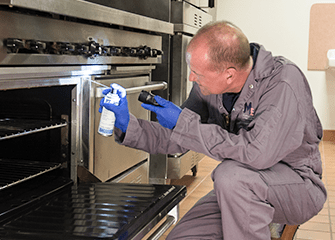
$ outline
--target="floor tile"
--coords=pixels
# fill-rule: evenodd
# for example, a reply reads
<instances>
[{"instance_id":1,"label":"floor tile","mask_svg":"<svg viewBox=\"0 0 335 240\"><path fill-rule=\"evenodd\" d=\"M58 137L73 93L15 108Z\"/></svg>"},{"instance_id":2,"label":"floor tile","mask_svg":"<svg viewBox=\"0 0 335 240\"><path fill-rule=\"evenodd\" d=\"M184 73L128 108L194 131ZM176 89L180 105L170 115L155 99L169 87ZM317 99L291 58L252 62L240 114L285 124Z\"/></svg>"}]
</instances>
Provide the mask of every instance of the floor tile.
<instances>
[{"instance_id":1,"label":"floor tile","mask_svg":"<svg viewBox=\"0 0 335 240\"><path fill-rule=\"evenodd\" d=\"M299 225L299 230L310 230L312 229L316 231L326 232L330 232L331 231L330 226L328 223L311 222L310 221L305 223L300 226Z\"/></svg>"},{"instance_id":2,"label":"floor tile","mask_svg":"<svg viewBox=\"0 0 335 240\"><path fill-rule=\"evenodd\" d=\"M299 240L305 239L322 240L332 240L331 234L328 232L311 231L309 230L298 230L297 234L296 235L296 239Z\"/></svg>"}]
</instances>

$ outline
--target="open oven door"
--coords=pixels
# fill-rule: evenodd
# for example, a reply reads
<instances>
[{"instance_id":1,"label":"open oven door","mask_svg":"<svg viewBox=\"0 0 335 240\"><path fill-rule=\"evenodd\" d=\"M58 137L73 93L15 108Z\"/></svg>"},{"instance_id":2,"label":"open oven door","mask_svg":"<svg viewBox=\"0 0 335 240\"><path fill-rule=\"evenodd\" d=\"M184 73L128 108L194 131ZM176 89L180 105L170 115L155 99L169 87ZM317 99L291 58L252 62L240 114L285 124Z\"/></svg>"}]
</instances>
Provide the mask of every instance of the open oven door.
<instances>
[{"instance_id":1,"label":"open oven door","mask_svg":"<svg viewBox=\"0 0 335 240\"><path fill-rule=\"evenodd\" d=\"M30 210L16 218L12 219L7 219L7 222L1 222L4 216L0 216L0 235L1 239L33 239L37 240L54 239L141 239L167 214L175 209L179 202L185 197L186 191L185 186L154 185L144 184L108 183L88 183L70 187L48 198L43 202L40 198L38 207ZM164 224L166 229L177 220L170 214Z\"/></svg>"}]
</instances>

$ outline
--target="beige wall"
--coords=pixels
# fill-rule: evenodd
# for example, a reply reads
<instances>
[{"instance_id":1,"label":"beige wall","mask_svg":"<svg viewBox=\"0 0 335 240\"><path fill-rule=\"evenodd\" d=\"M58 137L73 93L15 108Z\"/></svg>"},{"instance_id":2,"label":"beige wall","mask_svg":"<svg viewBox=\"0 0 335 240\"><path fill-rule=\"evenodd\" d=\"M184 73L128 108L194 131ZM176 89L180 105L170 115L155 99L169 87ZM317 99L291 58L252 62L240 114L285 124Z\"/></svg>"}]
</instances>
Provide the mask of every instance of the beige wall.
<instances>
[{"instance_id":1,"label":"beige wall","mask_svg":"<svg viewBox=\"0 0 335 240\"><path fill-rule=\"evenodd\" d=\"M335 130L335 71L311 71L307 70L309 31L309 18L311 6L315 3L335 3L335 1L296 0L217 0L217 20L227 20L232 22L241 28L248 37L251 42L257 42L263 45L268 50L272 51L274 55L282 55L288 58L297 64L305 74L308 79L313 94L314 104L325 130Z\"/></svg>"}]
</instances>

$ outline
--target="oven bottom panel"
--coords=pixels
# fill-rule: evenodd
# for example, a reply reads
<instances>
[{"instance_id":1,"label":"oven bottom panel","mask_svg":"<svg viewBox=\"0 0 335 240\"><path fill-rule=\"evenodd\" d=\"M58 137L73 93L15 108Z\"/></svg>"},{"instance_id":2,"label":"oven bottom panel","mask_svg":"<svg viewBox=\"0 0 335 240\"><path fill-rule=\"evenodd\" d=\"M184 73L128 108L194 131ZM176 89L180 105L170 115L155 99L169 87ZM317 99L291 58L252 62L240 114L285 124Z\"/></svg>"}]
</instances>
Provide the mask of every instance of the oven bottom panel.
<instances>
[{"instance_id":1,"label":"oven bottom panel","mask_svg":"<svg viewBox=\"0 0 335 240\"><path fill-rule=\"evenodd\" d=\"M118 183L93 183L74 186L70 189L51 201L26 214L21 216L14 220L6 223L0 228L0 239L95 239L99 238L118 239L132 239L154 218L158 215L163 212L167 213L185 197L186 191L185 186L128 184Z\"/></svg>"}]
</instances>

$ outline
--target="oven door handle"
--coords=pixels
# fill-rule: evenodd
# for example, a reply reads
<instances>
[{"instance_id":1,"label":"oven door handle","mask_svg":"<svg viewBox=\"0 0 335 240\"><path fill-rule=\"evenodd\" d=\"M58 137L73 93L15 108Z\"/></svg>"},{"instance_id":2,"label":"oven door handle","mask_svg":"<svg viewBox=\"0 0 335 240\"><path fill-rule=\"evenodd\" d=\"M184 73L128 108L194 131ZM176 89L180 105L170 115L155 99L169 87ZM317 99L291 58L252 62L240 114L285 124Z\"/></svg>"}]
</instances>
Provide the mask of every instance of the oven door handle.
<instances>
[{"instance_id":1,"label":"oven door handle","mask_svg":"<svg viewBox=\"0 0 335 240\"><path fill-rule=\"evenodd\" d=\"M167 83L165 82L149 82L145 85L136 87L127 88L126 91L129 94L141 92L143 90L148 91L159 90L163 90L167 89Z\"/></svg>"},{"instance_id":2,"label":"oven door handle","mask_svg":"<svg viewBox=\"0 0 335 240\"><path fill-rule=\"evenodd\" d=\"M163 81L161 82L147 82L146 85L139 86L135 87L127 88L126 89L127 94L132 94L141 92L143 90L148 91L159 90L163 90L167 89L167 83ZM96 88L96 98L100 98L105 96L102 93L103 90L107 88L100 87L98 88Z\"/></svg>"}]
</instances>

